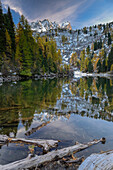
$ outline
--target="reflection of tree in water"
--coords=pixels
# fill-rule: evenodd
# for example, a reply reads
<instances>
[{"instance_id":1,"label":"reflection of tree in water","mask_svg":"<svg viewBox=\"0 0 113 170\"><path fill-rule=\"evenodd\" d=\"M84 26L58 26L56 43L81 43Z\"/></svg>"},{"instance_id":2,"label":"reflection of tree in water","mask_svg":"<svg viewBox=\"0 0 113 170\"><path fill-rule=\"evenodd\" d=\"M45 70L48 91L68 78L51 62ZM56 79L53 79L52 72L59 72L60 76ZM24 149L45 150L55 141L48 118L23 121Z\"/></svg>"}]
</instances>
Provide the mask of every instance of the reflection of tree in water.
<instances>
[{"instance_id":1,"label":"reflection of tree in water","mask_svg":"<svg viewBox=\"0 0 113 170\"><path fill-rule=\"evenodd\" d=\"M34 120L37 119L41 122L50 121L55 121L59 119L68 119L72 113L79 114L82 116L86 116L100 119L104 119L109 121L113 121L113 117L109 114L113 112L113 81L108 79L102 78L85 78L78 80L74 81L66 80L56 80L58 79L50 80L42 80L34 81L30 80L22 82L18 82L17 84L4 84L0 89L0 134L5 134L9 135L12 131L15 137L20 121L27 131ZM12 108L11 110L7 108Z\"/></svg>"},{"instance_id":2,"label":"reflection of tree in water","mask_svg":"<svg viewBox=\"0 0 113 170\"><path fill-rule=\"evenodd\" d=\"M18 112L16 111L5 111L1 112L0 110L0 134L10 135L10 133L13 133L14 136L16 136L18 123Z\"/></svg>"},{"instance_id":3,"label":"reflection of tree in water","mask_svg":"<svg viewBox=\"0 0 113 170\"><path fill-rule=\"evenodd\" d=\"M51 121L63 118L64 119L69 119L70 115L74 113L76 114L80 114L82 116L86 116L92 118L99 119L103 119L109 121L113 121L113 117L109 114L109 110L111 109L110 96L107 89L109 87L110 94L113 87L110 82L111 81L104 78L84 78L79 80L68 82L63 84L61 95L61 98L57 99L57 103L56 103L55 107L46 108L44 111L43 109L41 113L39 110L35 116L35 117L37 120L46 121Z\"/></svg>"},{"instance_id":4,"label":"reflection of tree in water","mask_svg":"<svg viewBox=\"0 0 113 170\"><path fill-rule=\"evenodd\" d=\"M26 127L26 131L28 129L32 122L33 116L35 112L35 110L37 110L41 112L44 107L48 107L49 105L54 106L57 100L57 98L60 98L60 96L62 88L62 81L60 81L55 79L53 80L44 80L34 81L30 80L22 82L18 82L17 84L4 84L0 89L0 134L5 134L9 135L11 131L12 132L16 135L18 124L20 121L20 114L21 116L21 120L22 124ZM6 109L5 110L5 111L2 110ZM11 107L11 111L10 109Z\"/></svg>"},{"instance_id":5,"label":"reflection of tree in water","mask_svg":"<svg viewBox=\"0 0 113 170\"><path fill-rule=\"evenodd\" d=\"M113 119L111 115L106 113L111 113L112 115L113 109L113 80L108 79L104 78L82 78L76 82L73 82L70 86L71 92L76 96L78 96L79 93L79 97L83 97L81 98L86 100L84 102L86 101L90 103L94 106L97 107L97 111L99 111L99 115L98 113L93 114L94 112L92 109L92 117L96 118L100 118L112 121ZM91 114L87 114L82 112L82 116L83 115L91 116Z\"/></svg>"}]
</instances>

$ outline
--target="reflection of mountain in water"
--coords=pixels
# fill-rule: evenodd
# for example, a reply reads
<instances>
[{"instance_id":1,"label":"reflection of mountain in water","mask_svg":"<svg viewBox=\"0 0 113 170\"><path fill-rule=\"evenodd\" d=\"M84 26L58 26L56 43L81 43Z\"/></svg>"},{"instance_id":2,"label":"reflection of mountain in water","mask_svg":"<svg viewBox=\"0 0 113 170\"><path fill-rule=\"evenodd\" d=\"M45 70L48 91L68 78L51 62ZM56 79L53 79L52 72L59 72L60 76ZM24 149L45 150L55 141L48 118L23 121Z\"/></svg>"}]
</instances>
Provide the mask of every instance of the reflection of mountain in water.
<instances>
[{"instance_id":1,"label":"reflection of mountain in water","mask_svg":"<svg viewBox=\"0 0 113 170\"><path fill-rule=\"evenodd\" d=\"M3 111L0 110L0 134L5 134L10 135L13 131L15 137L18 130L24 126L25 131L29 129L34 122L40 123L48 121L64 120L68 120L71 114L79 114L79 115L93 118L98 119L103 119L109 121L113 121L112 113L113 111L113 81L108 79L102 78L92 79L94 78L82 78L84 79L79 79L75 81L71 80L49 80L31 81L31 80L24 82L19 82L16 84L4 84L0 89L0 109L5 108L18 106L18 109Z\"/></svg>"},{"instance_id":2,"label":"reflection of mountain in water","mask_svg":"<svg viewBox=\"0 0 113 170\"><path fill-rule=\"evenodd\" d=\"M69 119L71 114L79 114L79 115L97 119L103 119L109 121L113 121L112 112L110 111L109 110L111 104L109 100L109 98L106 93L106 88L104 92L101 84L98 87L98 81L102 82L101 81L101 79L97 80L93 80L90 87L86 86L88 87L85 86L84 90L82 91L83 82L87 80L83 79L81 79L74 83L74 82L69 83L71 84L65 84L62 86L62 90L60 99L57 99L57 101L54 107L50 105L48 108L49 109L44 110L41 113L36 111L36 112L34 115L34 121L39 120L43 122L49 121L53 121L61 119ZM76 90L75 95L73 92L73 87L77 89ZM104 81L104 85L103 87L107 85L106 84ZM108 83L108 87L109 86L109 82L107 79ZM94 87L94 85L97 81L97 83Z\"/></svg>"}]
</instances>

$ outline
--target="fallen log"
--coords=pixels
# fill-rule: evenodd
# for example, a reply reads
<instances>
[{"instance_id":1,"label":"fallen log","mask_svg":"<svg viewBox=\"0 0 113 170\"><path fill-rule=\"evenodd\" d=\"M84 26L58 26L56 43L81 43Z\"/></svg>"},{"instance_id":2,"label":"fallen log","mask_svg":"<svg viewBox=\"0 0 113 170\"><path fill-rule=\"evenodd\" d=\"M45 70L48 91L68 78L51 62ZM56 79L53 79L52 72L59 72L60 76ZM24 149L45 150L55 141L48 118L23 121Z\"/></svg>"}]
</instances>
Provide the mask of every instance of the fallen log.
<instances>
[{"instance_id":1,"label":"fallen log","mask_svg":"<svg viewBox=\"0 0 113 170\"><path fill-rule=\"evenodd\" d=\"M35 132L39 130L51 122L49 121L40 125L35 128L33 128L25 133L26 136L29 136Z\"/></svg>"},{"instance_id":2,"label":"fallen log","mask_svg":"<svg viewBox=\"0 0 113 170\"><path fill-rule=\"evenodd\" d=\"M39 147L43 147L43 150L47 152L48 151L52 148L54 148L58 146L58 142L60 141L49 140L35 139L25 139L19 138L13 139L15 138L9 138L8 140L12 143L20 143L18 142L23 143L35 145Z\"/></svg>"},{"instance_id":3,"label":"fallen log","mask_svg":"<svg viewBox=\"0 0 113 170\"><path fill-rule=\"evenodd\" d=\"M93 154L86 159L80 166L78 170L90 170L88 169L93 170L100 170L98 169L103 170L109 170L113 169L113 149L112 151L108 151L103 153L97 154Z\"/></svg>"},{"instance_id":4,"label":"fallen log","mask_svg":"<svg viewBox=\"0 0 113 170\"><path fill-rule=\"evenodd\" d=\"M40 156L36 156L32 158L29 157L25 159L11 163L7 165L3 165L2 168L2 170L16 170L23 169L36 168L45 163L60 159L61 159L66 156L71 155L74 153L78 152L87 148L91 146L100 143L98 142L102 142L102 139L98 140L95 140L86 144L83 144L79 143L76 145L69 147L65 148L50 152L44 155Z\"/></svg>"},{"instance_id":5,"label":"fallen log","mask_svg":"<svg viewBox=\"0 0 113 170\"><path fill-rule=\"evenodd\" d=\"M51 140L47 140L37 139L31 139L17 138L9 138L8 136L4 136L0 135L0 142L3 146L5 143L11 142L9 143L21 143L34 145L40 147L42 147L45 152L49 151L51 148L54 148L58 146L58 142L60 141Z\"/></svg>"}]
</instances>

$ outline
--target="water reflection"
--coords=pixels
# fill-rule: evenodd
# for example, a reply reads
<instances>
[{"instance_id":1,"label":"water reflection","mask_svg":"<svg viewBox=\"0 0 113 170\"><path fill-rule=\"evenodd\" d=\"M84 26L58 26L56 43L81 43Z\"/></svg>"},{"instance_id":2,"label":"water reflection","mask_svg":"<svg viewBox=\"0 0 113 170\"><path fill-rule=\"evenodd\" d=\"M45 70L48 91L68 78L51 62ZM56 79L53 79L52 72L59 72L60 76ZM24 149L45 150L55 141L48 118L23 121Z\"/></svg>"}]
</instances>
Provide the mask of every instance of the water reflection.
<instances>
[{"instance_id":1,"label":"water reflection","mask_svg":"<svg viewBox=\"0 0 113 170\"><path fill-rule=\"evenodd\" d=\"M72 113L97 119L103 119L109 121L113 121L113 80L102 78L82 78L76 81L70 80L56 80L58 79L51 80L47 80L33 81L31 80L23 82L20 82L16 84L4 84L0 89L0 134L4 134L11 135L16 136L18 128L24 126L26 131L32 126L33 122L38 121L40 122L53 121L65 119L69 119Z\"/></svg>"},{"instance_id":2,"label":"water reflection","mask_svg":"<svg viewBox=\"0 0 113 170\"><path fill-rule=\"evenodd\" d=\"M37 138L61 140L64 141L59 145L62 147L72 145L76 140L83 143L94 139L95 138L107 137L111 140L113 140L112 134L113 124L113 80L104 78L80 78L82 79L69 80L65 79L43 80L34 81L30 80L22 82L14 83L4 83L0 88L0 134L5 134L12 137L25 137L25 133L35 127L35 128L45 122L49 122L49 124L41 129L37 132L30 134L30 138ZM15 159L11 158L10 162L16 159L20 159L24 158L27 153L24 153L25 149L23 149L23 152L21 151L20 155L18 154ZM112 142L109 141L103 148L103 150L112 148ZM0 162L4 163L8 163L10 161L1 161L5 156L5 154L1 154L2 158L0 156ZM7 149L5 145L0 152L3 153L7 151ZM14 152L15 148L13 145L11 152L9 154ZM98 127L98 133L96 128L94 127ZM101 147L99 145L98 152ZM110 120L111 124L108 124ZM10 150L11 147L7 148ZM105 120L104 122L101 120Z\"/></svg>"},{"instance_id":3,"label":"water reflection","mask_svg":"<svg viewBox=\"0 0 113 170\"><path fill-rule=\"evenodd\" d=\"M18 124L22 124L25 126L26 130L29 128L32 122L34 115L34 114L36 111L40 112L46 107L50 105L50 103L53 107L57 100L60 96L62 88L62 83L57 80L37 81L28 80L30 81L20 82L15 85L16 84L4 84L0 89L0 134L5 134L10 135L11 132L13 132L15 137L17 132Z\"/></svg>"}]
</instances>

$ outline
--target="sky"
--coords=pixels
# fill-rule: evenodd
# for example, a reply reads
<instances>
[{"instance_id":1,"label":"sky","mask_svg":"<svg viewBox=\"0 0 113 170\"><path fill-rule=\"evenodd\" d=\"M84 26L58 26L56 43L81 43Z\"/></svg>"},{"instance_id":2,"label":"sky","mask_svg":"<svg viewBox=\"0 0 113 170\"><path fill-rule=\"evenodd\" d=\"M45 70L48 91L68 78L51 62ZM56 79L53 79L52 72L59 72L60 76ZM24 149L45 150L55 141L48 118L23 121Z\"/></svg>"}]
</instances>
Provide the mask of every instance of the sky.
<instances>
[{"instance_id":1,"label":"sky","mask_svg":"<svg viewBox=\"0 0 113 170\"><path fill-rule=\"evenodd\" d=\"M72 25L73 29L82 28L86 26L89 26L97 24L110 22L113 21L113 0L1 0L3 5L3 9L5 13L9 5L12 10L12 12L15 24L17 24L19 20L20 15L22 15L22 14L27 18L29 22L31 22L39 20L48 19L51 21L55 21L60 24L61 23L65 21L69 21Z\"/></svg>"}]
</instances>

